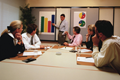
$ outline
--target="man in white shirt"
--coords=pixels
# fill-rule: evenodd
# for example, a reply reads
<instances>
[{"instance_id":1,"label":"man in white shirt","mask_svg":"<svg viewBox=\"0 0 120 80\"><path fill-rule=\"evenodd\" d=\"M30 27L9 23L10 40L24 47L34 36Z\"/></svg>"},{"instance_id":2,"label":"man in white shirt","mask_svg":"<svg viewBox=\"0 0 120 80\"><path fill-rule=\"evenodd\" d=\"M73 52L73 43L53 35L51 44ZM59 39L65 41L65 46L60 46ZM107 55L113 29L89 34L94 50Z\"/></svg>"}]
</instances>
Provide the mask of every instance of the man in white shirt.
<instances>
[{"instance_id":1,"label":"man in white shirt","mask_svg":"<svg viewBox=\"0 0 120 80\"><path fill-rule=\"evenodd\" d=\"M29 24L27 27L27 32L22 34L22 36L23 42L25 46L25 49L28 49L26 50L31 49L43 48L45 47L41 45L41 42L39 38L36 33L37 27L37 25L33 24Z\"/></svg>"},{"instance_id":2,"label":"man in white shirt","mask_svg":"<svg viewBox=\"0 0 120 80\"><path fill-rule=\"evenodd\" d=\"M68 23L65 19L65 14L61 14L60 16L61 20L60 25L56 25L53 23L52 25L58 28L59 29L58 38L58 43L62 45L64 44L62 43L64 43L66 38L66 34L63 33L66 31L68 31Z\"/></svg>"},{"instance_id":3,"label":"man in white shirt","mask_svg":"<svg viewBox=\"0 0 120 80\"><path fill-rule=\"evenodd\" d=\"M100 20L96 22L95 27L95 32L96 32L95 36L92 37L93 45L93 51L92 55L94 59L95 64L97 67L110 66L114 69L119 73L120 73L120 37L112 36L113 34L113 28L112 24L108 21L104 20ZM102 43L102 47L99 52L98 48L98 44L100 40L104 43Z\"/></svg>"}]
</instances>

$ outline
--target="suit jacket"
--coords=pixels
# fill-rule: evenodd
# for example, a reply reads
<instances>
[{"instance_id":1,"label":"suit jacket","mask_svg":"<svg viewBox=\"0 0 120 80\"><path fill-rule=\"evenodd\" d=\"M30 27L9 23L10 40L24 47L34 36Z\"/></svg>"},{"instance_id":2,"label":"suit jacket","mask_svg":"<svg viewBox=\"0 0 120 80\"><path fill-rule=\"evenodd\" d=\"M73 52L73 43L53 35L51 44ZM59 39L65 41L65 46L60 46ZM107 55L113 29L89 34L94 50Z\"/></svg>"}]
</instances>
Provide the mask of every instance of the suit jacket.
<instances>
[{"instance_id":1,"label":"suit jacket","mask_svg":"<svg viewBox=\"0 0 120 80\"><path fill-rule=\"evenodd\" d=\"M93 46L92 37L95 35L90 35L89 38L90 36L90 41L86 42L86 47L89 49L93 50Z\"/></svg>"},{"instance_id":2,"label":"suit jacket","mask_svg":"<svg viewBox=\"0 0 120 80\"><path fill-rule=\"evenodd\" d=\"M92 36L88 36L90 37L90 41L86 42L86 47L89 49L93 50L93 46L92 37L95 35L90 35ZM102 46L102 42L101 39L98 45L99 52Z\"/></svg>"},{"instance_id":3,"label":"suit jacket","mask_svg":"<svg viewBox=\"0 0 120 80\"><path fill-rule=\"evenodd\" d=\"M20 53L24 52L25 48L23 43L23 45L19 45L19 44L14 45L13 38L9 35L7 34L9 33L7 33L3 34L0 38L0 61L4 60L4 59L13 57L17 56L18 52L22 52Z\"/></svg>"}]
</instances>

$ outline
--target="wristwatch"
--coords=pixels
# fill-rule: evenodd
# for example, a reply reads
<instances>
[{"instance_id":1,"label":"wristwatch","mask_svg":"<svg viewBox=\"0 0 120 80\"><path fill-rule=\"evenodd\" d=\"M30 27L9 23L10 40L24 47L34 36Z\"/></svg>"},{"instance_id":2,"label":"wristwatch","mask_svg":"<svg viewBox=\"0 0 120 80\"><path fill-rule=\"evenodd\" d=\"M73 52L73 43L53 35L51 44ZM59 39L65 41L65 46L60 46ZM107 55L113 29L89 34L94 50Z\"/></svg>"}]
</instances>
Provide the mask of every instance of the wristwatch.
<instances>
[{"instance_id":1,"label":"wristwatch","mask_svg":"<svg viewBox=\"0 0 120 80\"><path fill-rule=\"evenodd\" d=\"M23 40L18 40L18 42L21 42Z\"/></svg>"}]
</instances>

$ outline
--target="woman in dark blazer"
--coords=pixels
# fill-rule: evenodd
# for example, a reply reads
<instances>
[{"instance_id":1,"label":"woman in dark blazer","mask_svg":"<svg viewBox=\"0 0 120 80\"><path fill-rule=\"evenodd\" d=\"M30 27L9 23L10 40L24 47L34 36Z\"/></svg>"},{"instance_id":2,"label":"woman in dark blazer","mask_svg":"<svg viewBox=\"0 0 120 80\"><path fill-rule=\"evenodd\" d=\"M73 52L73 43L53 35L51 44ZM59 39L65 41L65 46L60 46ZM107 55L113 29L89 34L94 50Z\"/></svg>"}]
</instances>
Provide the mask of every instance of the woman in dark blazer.
<instances>
[{"instance_id":1,"label":"woman in dark blazer","mask_svg":"<svg viewBox=\"0 0 120 80\"><path fill-rule=\"evenodd\" d=\"M95 34L95 26L96 25L92 24L88 26L88 34L86 34L86 47L89 49L93 50L93 45L92 38ZM100 50L102 45L102 41L100 40L98 47L99 47L99 52Z\"/></svg>"},{"instance_id":2,"label":"woman in dark blazer","mask_svg":"<svg viewBox=\"0 0 120 80\"><path fill-rule=\"evenodd\" d=\"M22 22L20 20L16 20L12 22L11 22L10 26L6 27L8 28L4 30L1 35L0 40L0 61L4 60L4 59L13 57L17 56L18 53L20 52L20 53L24 52L25 48L23 43L21 33L23 29L22 29L23 27Z\"/></svg>"},{"instance_id":3,"label":"woman in dark blazer","mask_svg":"<svg viewBox=\"0 0 120 80\"><path fill-rule=\"evenodd\" d=\"M87 48L92 50L93 46L92 38L95 34L95 29L94 24L90 25L88 27L88 34L86 34L86 46Z\"/></svg>"}]
</instances>

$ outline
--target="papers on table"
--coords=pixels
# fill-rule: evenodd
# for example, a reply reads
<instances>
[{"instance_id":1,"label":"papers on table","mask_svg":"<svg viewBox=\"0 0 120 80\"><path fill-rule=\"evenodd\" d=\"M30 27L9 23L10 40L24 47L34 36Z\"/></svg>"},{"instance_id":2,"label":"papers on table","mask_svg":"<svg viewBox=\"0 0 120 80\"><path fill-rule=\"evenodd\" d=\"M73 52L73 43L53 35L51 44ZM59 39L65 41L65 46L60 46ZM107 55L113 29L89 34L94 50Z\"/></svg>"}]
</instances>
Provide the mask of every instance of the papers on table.
<instances>
[{"instance_id":1,"label":"papers on table","mask_svg":"<svg viewBox=\"0 0 120 80\"><path fill-rule=\"evenodd\" d=\"M42 55L41 51L36 51L36 50L33 52L25 52L24 51L23 56L27 56L38 55Z\"/></svg>"},{"instance_id":2,"label":"papers on table","mask_svg":"<svg viewBox=\"0 0 120 80\"><path fill-rule=\"evenodd\" d=\"M92 58L81 57L77 57L77 61L86 62L94 63L94 59L91 57Z\"/></svg>"},{"instance_id":3,"label":"papers on table","mask_svg":"<svg viewBox=\"0 0 120 80\"><path fill-rule=\"evenodd\" d=\"M44 47L45 50L51 48L49 47Z\"/></svg>"},{"instance_id":4,"label":"papers on table","mask_svg":"<svg viewBox=\"0 0 120 80\"><path fill-rule=\"evenodd\" d=\"M90 52L92 50L85 49L81 49L81 52Z\"/></svg>"},{"instance_id":5,"label":"papers on table","mask_svg":"<svg viewBox=\"0 0 120 80\"><path fill-rule=\"evenodd\" d=\"M60 49L68 50L72 50L73 48L68 47L64 47Z\"/></svg>"},{"instance_id":6,"label":"papers on table","mask_svg":"<svg viewBox=\"0 0 120 80\"><path fill-rule=\"evenodd\" d=\"M45 47L45 49L49 49L51 47Z\"/></svg>"}]
</instances>

